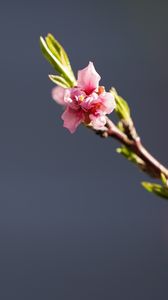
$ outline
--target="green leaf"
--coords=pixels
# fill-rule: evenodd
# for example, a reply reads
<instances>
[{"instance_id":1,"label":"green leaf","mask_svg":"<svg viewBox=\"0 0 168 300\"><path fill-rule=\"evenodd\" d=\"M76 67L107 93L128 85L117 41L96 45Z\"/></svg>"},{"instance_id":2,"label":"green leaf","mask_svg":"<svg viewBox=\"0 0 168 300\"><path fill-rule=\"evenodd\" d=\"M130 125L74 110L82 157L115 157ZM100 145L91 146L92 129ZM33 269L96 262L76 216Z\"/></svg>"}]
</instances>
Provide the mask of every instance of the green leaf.
<instances>
[{"instance_id":1,"label":"green leaf","mask_svg":"<svg viewBox=\"0 0 168 300\"><path fill-rule=\"evenodd\" d=\"M62 69L62 66L58 58L55 56L54 55L48 47L44 39L42 38L44 37L40 37L40 46L43 54L47 60L48 60L58 73L63 74L64 74L65 70Z\"/></svg>"},{"instance_id":2,"label":"green leaf","mask_svg":"<svg viewBox=\"0 0 168 300\"><path fill-rule=\"evenodd\" d=\"M118 127L120 131L124 132L125 128L124 129L123 122L121 121L119 121L117 125L117 127Z\"/></svg>"},{"instance_id":3,"label":"green leaf","mask_svg":"<svg viewBox=\"0 0 168 300\"><path fill-rule=\"evenodd\" d=\"M168 182L166 177L162 172L161 175L161 179L164 186L168 187Z\"/></svg>"},{"instance_id":4,"label":"green leaf","mask_svg":"<svg viewBox=\"0 0 168 300\"><path fill-rule=\"evenodd\" d=\"M141 183L144 188L149 192L156 194L156 195L161 197L165 199L168 199L168 188L159 184L151 183L147 182L143 182Z\"/></svg>"},{"instance_id":5,"label":"green leaf","mask_svg":"<svg viewBox=\"0 0 168 300\"><path fill-rule=\"evenodd\" d=\"M62 77L68 82L69 86L69 87L73 87L76 83L76 81L74 77L67 67L68 66L64 66L59 59L57 55L56 57L49 48L46 42L43 38L44 37L40 37L40 45L42 52L44 56L50 63L59 74Z\"/></svg>"},{"instance_id":6,"label":"green leaf","mask_svg":"<svg viewBox=\"0 0 168 300\"><path fill-rule=\"evenodd\" d=\"M142 167L143 165L144 167L144 161L133 152L128 148L125 146L120 147L122 148L118 148L116 149L117 153L121 154L130 161L136 164L137 164Z\"/></svg>"},{"instance_id":7,"label":"green leaf","mask_svg":"<svg viewBox=\"0 0 168 300\"><path fill-rule=\"evenodd\" d=\"M62 77L55 75L49 75L49 77L51 80L51 81L60 86L64 88L68 88L69 86L65 79Z\"/></svg>"},{"instance_id":8,"label":"green leaf","mask_svg":"<svg viewBox=\"0 0 168 300\"><path fill-rule=\"evenodd\" d=\"M49 34L45 39L47 45L49 49L52 53L53 55L57 57L57 58L61 63L60 53L60 49L56 48L49 36Z\"/></svg>"},{"instance_id":9,"label":"green leaf","mask_svg":"<svg viewBox=\"0 0 168 300\"><path fill-rule=\"evenodd\" d=\"M115 110L117 114L120 119L129 120L130 120L130 109L128 104L122 97L118 95L117 91L113 88L110 91L113 95L115 98L116 103L116 107Z\"/></svg>"},{"instance_id":10,"label":"green leaf","mask_svg":"<svg viewBox=\"0 0 168 300\"><path fill-rule=\"evenodd\" d=\"M54 54L59 57L59 58L63 65L69 66L68 67L72 72L69 59L67 54L64 49L59 42L55 39L53 35L49 33L46 38L46 42L49 48L53 53Z\"/></svg>"}]
</instances>

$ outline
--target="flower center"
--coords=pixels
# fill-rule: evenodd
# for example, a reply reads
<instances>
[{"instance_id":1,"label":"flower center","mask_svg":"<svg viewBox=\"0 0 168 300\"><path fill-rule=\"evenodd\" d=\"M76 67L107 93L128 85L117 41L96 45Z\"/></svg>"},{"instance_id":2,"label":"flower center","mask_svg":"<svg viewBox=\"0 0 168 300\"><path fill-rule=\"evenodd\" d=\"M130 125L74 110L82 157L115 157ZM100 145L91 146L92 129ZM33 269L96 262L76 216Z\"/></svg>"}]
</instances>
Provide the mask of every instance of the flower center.
<instances>
[{"instance_id":1,"label":"flower center","mask_svg":"<svg viewBox=\"0 0 168 300\"><path fill-rule=\"evenodd\" d=\"M80 95L78 98L78 99L81 103L85 98L85 96L84 95Z\"/></svg>"}]
</instances>

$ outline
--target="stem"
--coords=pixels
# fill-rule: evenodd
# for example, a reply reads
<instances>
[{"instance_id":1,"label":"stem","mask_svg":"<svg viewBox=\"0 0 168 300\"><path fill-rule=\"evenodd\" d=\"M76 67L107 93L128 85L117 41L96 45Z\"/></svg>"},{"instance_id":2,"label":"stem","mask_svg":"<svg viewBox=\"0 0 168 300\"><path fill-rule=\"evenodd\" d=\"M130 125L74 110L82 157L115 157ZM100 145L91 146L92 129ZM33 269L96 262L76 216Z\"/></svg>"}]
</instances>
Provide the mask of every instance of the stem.
<instances>
[{"instance_id":1,"label":"stem","mask_svg":"<svg viewBox=\"0 0 168 300\"><path fill-rule=\"evenodd\" d=\"M136 137L135 135L135 129L133 125L132 127L134 135L132 139L125 134L124 132L120 131L116 125L108 118L107 117L107 122L106 127L107 125L107 130L103 131L98 131L97 133L103 137L112 137L119 141L120 142L132 151L140 158L143 160L144 164L143 170L151 176L157 178L161 179L161 173L162 175L163 173L168 180L168 169L165 167L149 153L146 149L142 144L140 138L136 133Z\"/></svg>"},{"instance_id":2,"label":"stem","mask_svg":"<svg viewBox=\"0 0 168 300\"><path fill-rule=\"evenodd\" d=\"M137 143L136 148L137 152L136 154L145 161L149 169L149 171L148 173L154 177L161 179L161 173L164 174L167 179L168 179L168 169L165 167L149 153L146 148L142 145L140 139Z\"/></svg>"}]
</instances>

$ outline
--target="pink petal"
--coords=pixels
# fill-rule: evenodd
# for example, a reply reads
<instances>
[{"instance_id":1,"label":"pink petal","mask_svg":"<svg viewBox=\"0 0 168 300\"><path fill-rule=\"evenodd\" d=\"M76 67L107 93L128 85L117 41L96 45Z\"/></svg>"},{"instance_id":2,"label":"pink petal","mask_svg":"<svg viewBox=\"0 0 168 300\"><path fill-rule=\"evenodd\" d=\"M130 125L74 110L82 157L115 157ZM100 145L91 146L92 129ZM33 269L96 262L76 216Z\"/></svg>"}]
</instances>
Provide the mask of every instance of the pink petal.
<instances>
[{"instance_id":1,"label":"pink petal","mask_svg":"<svg viewBox=\"0 0 168 300\"><path fill-rule=\"evenodd\" d=\"M113 95L111 93L107 92L100 94L99 98L102 104L102 105L101 109L104 113L109 114L115 109L116 105L115 99Z\"/></svg>"},{"instance_id":2,"label":"pink petal","mask_svg":"<svg viewBox=\"0 0 168 300\"><path fill-rule=\"evenodd\" d=\"M99 103L99 99L98 94L93 92L93 93L86 97L85 97L84 101L81 102L80 105L84 110L88 110L92 108L92 106L93 108L95 104Z\"/></svg>"},{"instance_id":3,"label":"pink petal","mask_svg":"<svg viewBox=\"0 0 168 300\"><path fill-rule=\"evenodd\" d=\"M79 109L78 98L80 96L81 96L85 97L86 95L85 93L78 88L68 88L65 90L64 99L65 103L71 107L72 109L77 110Z\"/></svg>"},{"instance_id":4,"label":"pink petal","mask_svg":"<svg viewBox=\"0 0 168 300\"><path fill-rule=\"evenodd\" d=\"M66 89L65 89L62 87L58 86L52 89L52 97L58 104L62 105L66 105L65 101L64 100L64 96Z\"/></svg>"},{"instance_id":5,"label":"pink petal","mask_svg":"<svg viewBox=\"0 0 168 300\"><path fill-rule=\"evenodd\" d=\"M92 62L89 62L89 65L85 68L79 71L78 72L78 78L77 83L78 87L79 87L84 90L87 94L90 94L94 90L98 88L99 82L101 78L97 72L96 71Z\"/></svg>"},{"instance_id":6,"label":"pink petal","mask_svg":"<svg viewBox=\"0 0 168 300\"><path fill-rule=\"evenodd\" d=\"M100 115L96 116L91 114L92 115L89 115L91 121L91 125L92 125L94 129L99 130L105 130L106 119L105 115Z\"/></svg>"},{"instance_id":7,"label":"pink petal","mask_svg":"<svg viewBox=\"0 0 168 300\"><path fill-rule=\"evenodd\" d=\"M68 106L67 106L66 110L64 112L61 117L63 119L64 123L64 127L68 129L71 133L74 133L79 125L82 121L83 119L83 115L81 111L78 111L74 110Z\"/></svg>"}]
</instances>

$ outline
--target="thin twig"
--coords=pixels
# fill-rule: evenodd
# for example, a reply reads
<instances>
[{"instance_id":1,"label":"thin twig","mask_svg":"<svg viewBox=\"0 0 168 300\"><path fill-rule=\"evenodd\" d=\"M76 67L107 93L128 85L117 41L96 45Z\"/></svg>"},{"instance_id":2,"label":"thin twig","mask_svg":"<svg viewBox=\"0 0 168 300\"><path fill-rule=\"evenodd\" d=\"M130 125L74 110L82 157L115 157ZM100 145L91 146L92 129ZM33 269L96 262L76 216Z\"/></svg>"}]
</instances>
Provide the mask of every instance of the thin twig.
<instances>
[{"instance_id":1,"label":"thin twig","mask_svg":"<svg viewBox=\"0 0 168 300\"><path fill-rule=\"evenodd\" d=\"M124 145L130 150L135 153L138 157L142 159L144 163L143 170L143 171L147 172L150 176L161 179L161 174L163 174L168 180L168 169L165 167L149 153L146 149L142 144L140 138L136 133L135 128L132 122L132 127L133 135L128 137L125 133L120 130L119 129L108 117L107 120L107 124L106 122L107 129L103 131L97 131L97 135L98 134L103 137L110 137L114 138L119 141L122 145Z\"/></svg>"}]
</instances>

